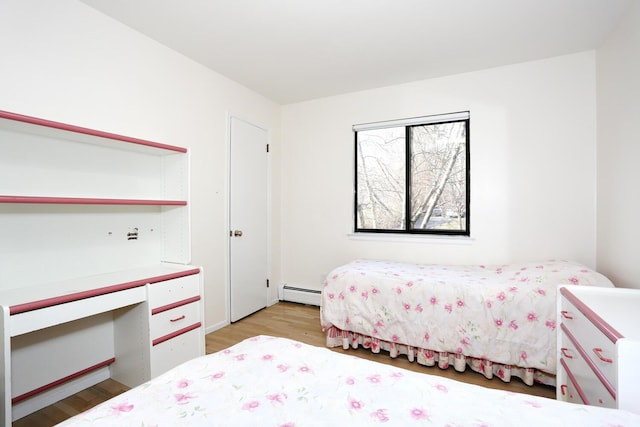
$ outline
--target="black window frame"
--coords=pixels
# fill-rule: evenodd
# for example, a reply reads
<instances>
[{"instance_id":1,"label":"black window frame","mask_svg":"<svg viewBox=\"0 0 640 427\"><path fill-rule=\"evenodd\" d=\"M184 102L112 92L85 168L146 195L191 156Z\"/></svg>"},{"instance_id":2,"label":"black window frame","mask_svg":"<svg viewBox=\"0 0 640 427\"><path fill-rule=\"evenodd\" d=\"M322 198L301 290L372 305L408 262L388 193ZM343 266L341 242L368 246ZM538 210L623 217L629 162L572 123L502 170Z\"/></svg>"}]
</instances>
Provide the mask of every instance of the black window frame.
<instances>
[{"instance_id":1,"label":"black window frame","mask_svg":"<svg viewBox=\"0 0 640 427\"><path fill-rule=\"evenodd\" d=\"M471 209L470 203L471 187L470 135L470 112L452 113L413 119L400 119L398 125L393 127L405 127L405 195L404 218L404 229L382 229L358 228L358 131L355 125L353 130L354 138L354 152L353 227L354 233L400 234L421 235L456 236L470 237L471 233L470 223ZM411 128L426 125L435 125L456 122L465 122L465 137L465 213L464 217L465 223L465 230L440 229L419 229L411 228L411 137ZM455 115L461 113L466 113L466 118L457 118L438 120L437 118L442 116ZM368 129L376 129L374 122ZM391 126L381 125L378 129Z\"/></svg>"}]
</instances>

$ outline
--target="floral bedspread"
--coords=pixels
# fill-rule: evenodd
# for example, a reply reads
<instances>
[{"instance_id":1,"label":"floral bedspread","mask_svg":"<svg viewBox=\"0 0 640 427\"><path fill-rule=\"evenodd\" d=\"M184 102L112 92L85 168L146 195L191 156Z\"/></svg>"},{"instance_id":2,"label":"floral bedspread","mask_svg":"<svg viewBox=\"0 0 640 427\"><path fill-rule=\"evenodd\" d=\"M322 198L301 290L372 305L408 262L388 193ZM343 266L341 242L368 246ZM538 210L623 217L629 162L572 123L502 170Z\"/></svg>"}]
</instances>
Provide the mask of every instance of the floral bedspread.
<instances>
[{"instance_id":1,"label":"floral bedspread","mask_svg":"<svg viewBox=\"0 0 640 427\"><path fill-rule=\"evenodd\" d=\"M464 370L466 365L490 378L495 374L507 382L512 375L521 377L525 383L532 384L534 380L548 384L555 384L556 360L556 291L559 284L614 286L606 277L577 263L559 260L536 263L489 266L426 265L368 260L357 260L333 270L327 277L322 294L321 320L323 329L327 332L327 346L363 345L377 352L381 348L396 354L408 354L411 361L416 356L419 363L447 368L451 362L457 370Z\"/></svg>"},{"instance_id":2,"label":"floral bedspread","mask_svg":"<svg viewBox=\"0 0 640 427\"><path fill-rule=\"evenodd\" d=\"M220 352L192 360L150 381L65 422L61 426L169 426L173 427L186 426L362 426L377 425L502 426L527 425L564 426L640 426L640 416L629 412L573 404L540 397L485 388L436 376L413 372L281 338L258 336L244 341Z\"/></svg>"}]
</instances>

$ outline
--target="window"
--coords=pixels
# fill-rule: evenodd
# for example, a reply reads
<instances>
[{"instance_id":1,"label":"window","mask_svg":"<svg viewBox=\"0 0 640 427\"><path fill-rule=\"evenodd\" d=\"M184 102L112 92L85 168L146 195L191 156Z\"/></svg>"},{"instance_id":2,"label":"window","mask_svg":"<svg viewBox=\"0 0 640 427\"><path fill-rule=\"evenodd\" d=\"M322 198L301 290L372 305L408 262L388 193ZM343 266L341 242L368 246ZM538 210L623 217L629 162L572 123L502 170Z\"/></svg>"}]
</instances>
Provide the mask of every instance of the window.
<instances>
[{"instance_id":1,"label":"window","mask_svg":"<svg viewBox=\"0 0 640 427\"><path fill-rule=\"evenodd\" d=\"M469 183L469 112L448 114L359 125L354 125L355 141L355 232L409 233L416 234L460 235L469 236Z\"/></svg>"}]
</instances>

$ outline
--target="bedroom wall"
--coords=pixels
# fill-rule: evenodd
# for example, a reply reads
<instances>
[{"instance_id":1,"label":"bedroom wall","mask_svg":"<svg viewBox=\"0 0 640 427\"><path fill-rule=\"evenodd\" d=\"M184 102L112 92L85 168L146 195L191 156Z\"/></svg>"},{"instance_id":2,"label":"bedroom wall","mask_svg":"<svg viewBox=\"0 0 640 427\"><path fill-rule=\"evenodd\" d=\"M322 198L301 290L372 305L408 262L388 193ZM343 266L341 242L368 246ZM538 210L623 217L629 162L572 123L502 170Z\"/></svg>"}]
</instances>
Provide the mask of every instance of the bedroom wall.
<instances>
[{"instance_id":1,"label":"bedroom wall","mask_svg":"<svg viewBox=\"0 0 640 427\"><path fill-rule=\"evenodd\" d=\"M572 55L349 94L283 106L282 126L282 280L286 284L319 288L324 275L336 266L356 258L372 258L434 263L501 263L541 260L555 257L575 260L595 268L596 240L596 157L595 52L589 51ZM471 239L351 237L353 201L353 124L452 112L471 110Z\"/></svg>"},{"instance_id":2,"label":"bedroom wall","mask_svg":"<svg viewBox=\"0 0 640 427\"><path fill-rule=\"evenodd\" d=\"M597 191L598 218L597 227L597 267L620 287L640 288L640 266L637 247L640 236L638 215L640 208L637 185L640 180L640 138L638 130L638 118L640 114L640 82L638 78L640 74L640 2L634 2L632 7L613 33L597 52L597 98L598 120L597 124L598 158L597 172L598 176Z\"/></svg>"},{"instance_id":3,"label":"bedroom wall","mask_svg":"<svg viewBox=\"0 0 640 427\"><path fill-rule=\"evenodd\" d=\"M228 111L267 126L272 130L272 162L277 165L280 127L280 107L275 103L155 42L75 0L42 1L34 0L2 0L0 7L0 109L170 144L185 146L191 150L192 169L192 262L205 268L205 287L206 325L208 330L227 323L227 202L226 197L228 166L226 119ZM272 276L276 284L279 276L278 168L273 166L273 210ZM274 286L272 299L278 298Z\"/></svg>"}]
</instances>

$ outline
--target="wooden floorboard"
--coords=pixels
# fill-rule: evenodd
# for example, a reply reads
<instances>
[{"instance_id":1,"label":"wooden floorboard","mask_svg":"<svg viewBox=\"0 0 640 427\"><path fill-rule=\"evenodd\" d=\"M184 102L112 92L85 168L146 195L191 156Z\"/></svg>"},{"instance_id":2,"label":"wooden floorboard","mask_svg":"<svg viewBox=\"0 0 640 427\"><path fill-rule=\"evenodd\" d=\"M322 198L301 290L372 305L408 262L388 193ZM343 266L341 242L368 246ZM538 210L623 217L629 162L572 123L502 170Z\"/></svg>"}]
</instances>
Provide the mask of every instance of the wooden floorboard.
<instances>
[{"instance_id":1,"label":"wooden floorboard","mask_svg":"<svg viewBox=\"0 0 640 427\"><path fill-rule=\"evenodd\" d=\"M325 339L320 327L319 307L281 302L251 315L206 336L206 352L210 353L218 351L233 345L245 339L258 335L267 335L285 337L319 347L325 347ZM482 375L468 370L462 374L451 368L444 370L434 367L426 367L413 362L409 362L404 355L394 359L389 357L387 353L374 354L365 349L349 350L335 348L331 350L419 372L442 376L487 387L526 393L549 398L555 398L555 388L542 385L527 386L516 378L509 383L505 383L498 379L488 380ZM13 427L50 427L66 419L127 390L126 386L109 379L19 420L13 423Z\"/></svg>"}]
</instances>

